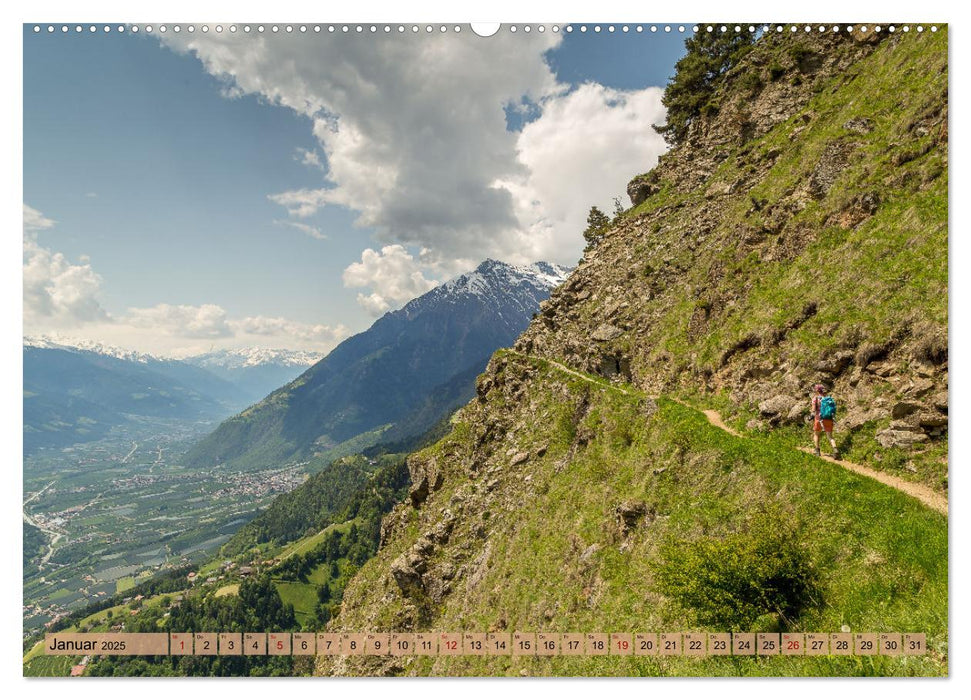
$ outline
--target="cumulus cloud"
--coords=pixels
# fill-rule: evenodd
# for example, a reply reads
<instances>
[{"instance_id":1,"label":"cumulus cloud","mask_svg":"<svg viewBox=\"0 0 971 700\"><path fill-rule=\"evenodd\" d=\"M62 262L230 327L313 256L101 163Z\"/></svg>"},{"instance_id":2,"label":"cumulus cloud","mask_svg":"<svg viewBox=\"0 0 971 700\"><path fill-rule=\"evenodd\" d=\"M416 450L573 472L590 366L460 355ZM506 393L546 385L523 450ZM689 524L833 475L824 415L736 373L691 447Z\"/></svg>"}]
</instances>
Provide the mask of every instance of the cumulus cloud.
<instances>
[{"instance_id":1,"label":"cumulus cloud","mask_svg":"<svg viewBox=\"0 0 971 700\"><path fill-rule=\"evenodd\" d=\"M626 186L632 175L649 170L667 147L663 140L649 125L665 121L665 110L660 101L664 91L654 87L636 91L619 91L589 82L570 92L549 98L543 103L541 116L524 127L517 140L517 157L526 169L525 175L495 183L514 194L516 215L526 228L522 249L531 260L557 258L566 254L574 260L582 248L581 234L590 206L596 205L606 212L613 211L613 197L621 196L627 206Z\"/></svg>"},{"instance_id":2,"label":"cumulus cloud","mask_svg":"<svg viewBox=\"0 0 971 700\"><path fill-rule=\"evenodd\" d=\"M205 351L213 347L241 347L253 345L327 352L349 335L346 327L296 321L282 317L250 316L234 319L217 304L177 305L162 303L150 307L130 308L123 314L109 314L98 301L104 279L92 268L87 255L81 255L76 263L40 244L37 239L38 232L51 229L56 223L37 210L24 204L23 287L24 333L28 335L60 336L66 331L71 337L109 343L142 351L180 356ZM302 230L298 222L287 222Z\"/></svg>"},{"instance_id":3,"label":"cumulus cloud","mask_svg":"<svg viewBox=\"0 0 971 700\"><path fill-rule=\"evenodd\" d=\"M295 159L308 167L313 167L319 169L325 169L316 150L310 150L302 148L297 148Z\"/></svg>"},{"instance_id":4,"label":"cumulus cloud","mask_svg":"<svg viewBox=\"0 0 971 700\"><path fill-rule=\"evenodd\" d=\"M342 279L345 287L369 287L373 290L371 294L358 293L357 302L372 316L378 316L434 288L439 283L426 278L421 269L421 264L401 245L394 244L383 247L380 251L369 249L362 252L361 260L348 266L343 273Z\"/></svg>"},{"instance_id":5,"label":"cumulus cloud","mask_svg":"<svg viewBox=\"0 0 971 700\"><path fill-rule=\"evenodd\" d=\"M167 35L161 40L175 50L191 54L234 95L252 94L308 117L320 149L296 151L299 161L322 168L323 180L305 188L268 195L294 219L306 219L328 205L340 205L358 213L356 224L372 229L381 245L395 244L416 251L424 276L442 276L469 269L487 256L519 263L543 259L572 265L582 249L586 215L591 204L610 211L613 197L624 196L628 179L651 168L667 146L650 126L664 119L660 88L620 92L594 83L575 86L558 83L544 54L563 40L561 34L500 34L485 40L469 32L411 36L294 36L285 38L225 33ZM374 315L400 302L377 286L357 298ZM526 115L530 120L519 133L507 128L506 110Z\"/></svg>"},{"instance_id":6,"label":"cumulus cloud","mask_svg":"<svg viewBox=\"0 0 971 700\"><path fill-rule=\"evenodd\" d=\"M25 330L41 325L53 328L70 328L93 322L107 320L107 316L98 299L103 279L93 270L86 256L82 256L80 264L72 263L62 253L56 252L40 244L37 239L37 232L52 228L55 222L24 203L23 276L23 309Z\"/></svg>"},{"instance_id":7,"label":"cumulus cloud","mask_svg":"<svg viewBox=\"0 0 971 700\"><path fill-rule=\"evenodd\" d=\"M175 350L177 355L191 354L215 347L223 348L253 346L328 351L350 334L345 326L306 323L282 317L250 316L233 319L222 306L214 304L188 305L174 305L162 303L151 307L129 308L125 314L117 318L112 330L98 329L101 339L113 338L115 342L128 346L136 346L147 351L168 352Z\"/></svg>"},{"instance_id":8,"label":"cumulus cloud","mask_svg":"<svg viewBox=\"0 0 971 700\"><path fill-rule=\"evenodd\" d=\"M308 217L325 204L338 204L359 212L358 224L376 229L379 240L425 249L428 263L502 255L518 247L518 225L510 192L492 184L522 170L515 157L516 135L506 129L505 107L520 103L524 95L535 101L560 89L542 55L562 39L557 34L498 35L488 40L466 33L414 37L369 35L365 42L354 36L294 36L286 38L224 33L167 35L162 41L175 49L196 54L208 72L241 90L309 116L327 166L327 187L271 195L295 217Z\"/></svg>"},{"instance_id":9,"label":"cumulus cloud","mask_svg":"<svg viewBox=\"0 0 971 700\"><path fill-rule=\"evenodd\" d=\"M297 338L304 341L312 341L318 343L334 343L348 336L348 329L343 325L332 326L321 324L307 324L280 317L253 316L229 323L238 335L243 335Z\"/></svg>"},{"instance_id":10,"label":"cumulus cloud","mask_svg":"<svg viewBox=\"0 0 971 700\"><path fill-rule=\"evenodd\" d=\"M226 310L216 304L188 305L174 305L162 303L148 308L129 308L122 322L140 328L150 328L162 333L188 338L225 338L233 334L228 322Z\"/></svg>"},{"instance_id":11,"label":"cumulus cloud","mask_svg":"<svg viewBox=\"0 0 971 700\"><path fill-rule=\"evenodd\" d=\"M24 203L23 206L23 230L30 233L52 228L56 222L46 217L40 212Z\"/></svg>"}]
</instances>

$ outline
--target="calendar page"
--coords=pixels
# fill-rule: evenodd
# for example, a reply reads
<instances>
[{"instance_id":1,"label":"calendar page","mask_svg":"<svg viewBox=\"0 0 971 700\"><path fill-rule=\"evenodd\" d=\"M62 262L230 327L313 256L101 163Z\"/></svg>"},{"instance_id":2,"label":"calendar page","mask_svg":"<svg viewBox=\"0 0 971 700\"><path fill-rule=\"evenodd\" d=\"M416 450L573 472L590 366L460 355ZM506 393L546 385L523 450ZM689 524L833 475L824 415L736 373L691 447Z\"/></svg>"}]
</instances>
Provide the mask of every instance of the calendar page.
<instances>
[{"instance_id":1,"label":"calendar page","mask_svg":"<svg viewBox=\"0 0 971 700\"><path fill-rule=\"evenodd\" d=\"M23 675L33 677L522 677L949 676L948 515L948 25L941 23L226 23L30 23L23 24Z\"/></svg>"}]
</instances>

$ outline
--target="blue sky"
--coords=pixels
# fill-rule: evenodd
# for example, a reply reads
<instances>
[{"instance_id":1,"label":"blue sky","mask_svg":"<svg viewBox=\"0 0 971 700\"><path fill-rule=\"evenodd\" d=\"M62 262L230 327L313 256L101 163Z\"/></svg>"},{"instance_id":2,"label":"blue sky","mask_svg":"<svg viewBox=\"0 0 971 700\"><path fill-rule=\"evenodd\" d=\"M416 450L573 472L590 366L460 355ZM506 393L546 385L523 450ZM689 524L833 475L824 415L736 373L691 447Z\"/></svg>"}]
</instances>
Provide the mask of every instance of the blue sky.
<instances>
[{"instance_id":1,"label":"blue sky","mask_svg":"<svg viewBox=\"0 0 971 700\"><path fill-rule=\"evenodd\" d=\"M658 86L664 86L683 50L683 35L574 32L559 39L519 36L491 37L262 37L265 57L253 60L255 37L195 37L162 42L155 35L33 33L28 25L24 34L24 204L31 208L25 228L25 332L86 337L153 352L184 354L213 346L266 345L324 350L370 324L374 317L489 255L520 263L538 256L574 264L582 244L580 214L593 203L609 207L608 190L592 195L603 175L591 171L590 123L601 123L612 194L620 195L628 178L650 168L663 146L649 127L660 113ZM518 113L501 102L527 93L531 109ZM631 148L630 117L643 119Z\"/></svg>"}]
</instances>

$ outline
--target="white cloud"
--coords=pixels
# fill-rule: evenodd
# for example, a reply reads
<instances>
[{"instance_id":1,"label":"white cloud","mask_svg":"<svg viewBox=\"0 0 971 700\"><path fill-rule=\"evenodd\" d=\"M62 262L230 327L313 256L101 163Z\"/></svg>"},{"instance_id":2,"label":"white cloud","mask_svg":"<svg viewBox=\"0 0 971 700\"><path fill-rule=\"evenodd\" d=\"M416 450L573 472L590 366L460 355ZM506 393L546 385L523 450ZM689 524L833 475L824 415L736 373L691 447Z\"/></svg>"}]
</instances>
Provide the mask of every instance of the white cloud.
<instances>
[{"instance_id":1,"label":"white cloud","mask_svg":"<svg viewBox=\"0 0 971 700\"><path fill-rule=\"evenodd\" d=\"M290 215L301 218L306 218L314 214L327 203L328 189L303 189L268 195L268 199L275 203L285 207Z\"/></svg>"},{"instance_id":2,"label":"white cloud","mask_svg":"<svg viewBox=\"0 0 971 700\"><path fill-rule=\"evenodd\" d=\"M233 332L229 324L226 311L216 304L188 305L173 305L162 303L148 308L129 308L127 314L120 320L125 324L140 328L150 328L162 333L187 338L223 338L232 336Z\"/></svg>"},{"instance_id":3,"label":"white cloud","mask_svg":"<svg viewBox=\"0 0 971 700\"><path fill-rule=\"evenodd\" d=\"M424 261L446 265L459 258L478 260L488 256L505 256L518 248L518 225L510 192L491 186L497 179L512 177L522 169L515 156L516 135L506 130L505 106L519 103L525 94L535 101L560 90L542 54L562 40L558 34L498 35L486 40L469 33L412 37L369 35L365 42L354 36L312 36L267 37L225 33L167 35L162 41L175 49L195 53L209 72L246 93L256 94L310 117L327 166L327 187L271 195L272 200L286 207L292 216L307 218L325 204L339 204L359 212L358 225L374 227L380 240L425 249Z\"/></svg>"},{"instance_id":4,"label":"white cloud","mask_svg":"<svg viewBox=\"0 0 971 700\"><path fill-rule=\"evenodd\" d=\"M172 305L163 303L152 307L130 308L124 316L118 318L112 329L95 328L98 340L107 340L126 347L135 347L143 351L170 353L180 356L206 351L212 348L231 348L252 346L312 350L326 353L349 335L348 329L341 324L335 326L301 322L283 317L251 316L233 319L222 306L214 304L190 305Z\"/></svg>"},{"instance_id":5,"label":"white cloud","mask_svg":"<svg viewBox=\"0 0 971 700\"><path fill-rule=\"evenodd\" d=\"M280 317L253 316L230 322L231 326L238 335L245 336L266 336L282 338L297 338L303 341L308 341L333 344L348 336L348 329L341 324L334 326L319 324L307 324Z\"/></svg>"},{"instance_id":6,"label":"white cloud","mask_svg":"<svg viewBox=\"0 0 971 700\"><path fill-rule=\"evenodd\" d=\"M327 238L326 234L321 232L318 227L307 224L297 221L291 221L285 220L283 221L275 221L276 224L290 227L300 231L309 236L320 240L324 240Z\"/></svg>"},{"instance_id":7,"label":"white cloud","mask_svg":"<svg viewBox=\"0 0 971 700\"><path fill-rule=\"evenodd\" d=\"M41 325L51 328L73 328L86 323L107 320L107 316L98 299L103 279L92 268L86 256L81 256L81 264L74 264L61 253L53 251L37 242L37 232L52 228L55 222L24 203L23 274L23 300L24 328L29 329Z\"/></svg>"},{"instance_id":8,"label":"white cloud","mask_svg":"<svg viewBox=\"0 0 971 700\"><path fill-rule=\"evenodd\" d=\"M320 160L319 156L316 150L310 150L302 148L297 148L295 159L299 162L306 166L323 170L324 166Z\"/></svg>"},{"instance_id":9,"label":"white cloud","mask_svg":"<svg viewBox=\"0 0 971 700\"><path fill-rule=\"evenodd\" d=\"M664 119L660 88L621 92L593 83L574 88L557 82L544 56L563 39L558 34L500 34L485 40L470 33L423 36L309 36L268 37L251 34L168 35L161 40L173 49L195 55L209 73L220 78L234 95L254 94L310 118L319 149L297 149L297 158L311 166L320 163L324 176L320 184L268 196L294 219L306 219L327 205L339 205L358 212L357 225L373 228L380 245L397 244L405 250L419 250L417 271L425 277L449 275L470 268L488 256L518 263L544 259L572 265L582 249L586 215L593 203L610 212L613 197L623 196L629 179L653 167L666 145L650 126ZM405 300L374 286L358 296L359 303L374 315ZM520 133L507 131L505 109L535 117Z\"/></svg>"},{"instance_id":10,"label":"white cloud","mask_svg":"<svg viewBox=\"0 0 971 700\"><path fill-rule=\"evenodd\" d=\"M51 228L55 225L56 222L48 218L37 210L23 203L23 230L26 232L35 232Z\"/></svg>"},{"instance_id":11,"label":"white cloud","mask_svg":"<svg viewBox=\"0 0 971 700\"><path fill-rule=\"evenodd\" d=\"M568 93L549 98L543 102L541 116L524 127L517 141L517 156L526 169L525 175L496 183L514 194L517 217L528 228L521 247L527 259L576 258L582 248L581 235L590 206L596 205L606 212L613 211L613 197L621 196L625 206L630 206L625 187L633 175L650 169L667 147L662 138L651 128L651 124L664 122L665 114L660 87L635 91L619 91L589 82Z\"/></svg>"},{"instance_id":12,"label":"white cloud","mask_svg":"<svg viewBox=\"0 0 971 700\"><path fill-rule=\"evenodd\" d=\"M182 356L206 351L214 347L225 348L256 346L327 352L348 335L348 329L340 324L334 326L296 321L282 317L252 316L234 319L217 304L177 305L162 303L150 307L130 308L122 315L110 315L98 301L103 280L92 268L87 255L78 256L81 264L72 263L62 254L39 245L36 232L52 228L56 223L28 205L24 205L23 278L24 335L57 336L68 330L71 337L108 343L145 352ZM305 230L300 222L285 222L311 235L324 235L310 227Z\"/></svg>"},{"instance_id":13,"label":"white cloud","mask_svg":"<svg viewBox=\"0 0 971 700\"><path fill-rule=\"evenodd\" d=\"M435 287L439 283L426 278L421 269L421 265L402 245L386 245L379 251L368 249L362 252L361 261L353 263L344 270L342 277L345 287L371 287L373 291L369 294L358 293L357 301L371 316L378 316L392 308L397 307Z\"/></svg>"}]
</instances>

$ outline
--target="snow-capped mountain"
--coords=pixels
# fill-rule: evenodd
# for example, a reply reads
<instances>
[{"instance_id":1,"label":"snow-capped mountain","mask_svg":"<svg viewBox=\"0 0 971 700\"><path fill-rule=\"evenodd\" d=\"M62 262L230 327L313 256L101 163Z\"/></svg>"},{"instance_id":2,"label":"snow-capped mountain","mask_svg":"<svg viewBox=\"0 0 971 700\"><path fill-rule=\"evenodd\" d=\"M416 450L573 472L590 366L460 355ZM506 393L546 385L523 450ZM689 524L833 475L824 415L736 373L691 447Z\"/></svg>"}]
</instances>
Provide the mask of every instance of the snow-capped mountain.
<instances>
[{"instance_id":1,"label":"snow-capped mountain","mask_svg":"<svg viewBox=\"0 0 971 700\"><path fill-rule=\"evenodd\" d=\"M245 392L250 403L257 401L282 385L294 379L304 371L322 358L322 354L308 351L254 348L219 350L185 358L185 362L205 370L235 385Z\"/></svg>"},{"instance_id":2,"label":"snow-capped mountain","mask_svg":"<svg viewBox=\"0 0 971 700\"><path fill-rule=\"evenodd\" d=\"M45 336L24 336L22 346L43 349L51 349L78 352L85 352L128 361L146 364L155 361L164 361L169 358L163 358L158 356L122 348L93 340L43 335Z\"/></svg>"},{"instance_id":3,"label":"snow-capped mountain","mask_svg":"<svg viewBox=\"0 0 971 700\"><path fill-rule=\"evenodd\" d=\"M298 367L307 368L322 359L323 354L311 351L276 349L270 349L255 347L238 349L218 350L185 358L186 362L207 368L237 369L267 365L277 365L281 367Z\"/></svg>"},{"instance_id":4,"label":"snow-capped mountain","mask_svg":"<svg viewBox=\"0 0 971 700\"><path fill-rule=\"evenodd\" d=\"M192 450L187 460L197 464L232 462L239 464L271 464L296 456L319 454L334 456L347 449L360 450L377 443L403 439L422 433L474 395L474 382L494 351L512 344L553 289L564 280L569 270L546 262L519 267L488 259L473 271L446 282L395 311L388 312L364 332L345 340L322 360L259 403L227 421Z\"/></svg>"},{"instance_id":5,"label":"snow-capped mountain","mask_svg":"<svg viewBox=\"0 0 971 700\"><path fill-rule=\"evenodd\" d=\"M139 364L167 374L174 374L191 386L194 381L203 392L209 391L222 399L228 399L231 406L247 405L262 398L275 389L292 380L323 357L321 353L300 350L270 349L255 347L219 350L188 357L169 357L139 352L92 340L47 335L23 337L23 347L35 350L53 350L86 356L90 359L107 358ZM228 383L232 388L214 386L215 379Z\"/></svg>"},{"instance_id":6,"label":"snow-capped mountain","mask_svg":"<svg viewBox=\"0 0 971 700\"><path fill-rule=\"evenodd\" d=\"M437 304L460 305L470 298L481 304L492 306L501 312L511 313L513 323L523 314L530 316L537 308L540 301L547 298L552 290L566 279L571 270L552 263L539 262L526 266L515 266L488 258L473 271L458 276L405 305L399 312L412 317Z\"/></svg>"},{"instance_id":7,"label":"snow-capped mountain","mask_svg":"<svg viewBox=\"0 0 971 700\"><path fill-rule=\"evenodd\" d=\"M202 420L220 420L253 400L252 396L233 384L202 368L176 360L157 357L90 341L75 341L48 338L25 338L23 345L23 426L25 451L29 453L38 448L63 446L98 439L114 427L153 419Z\"/></svg>"}]
</instances>

